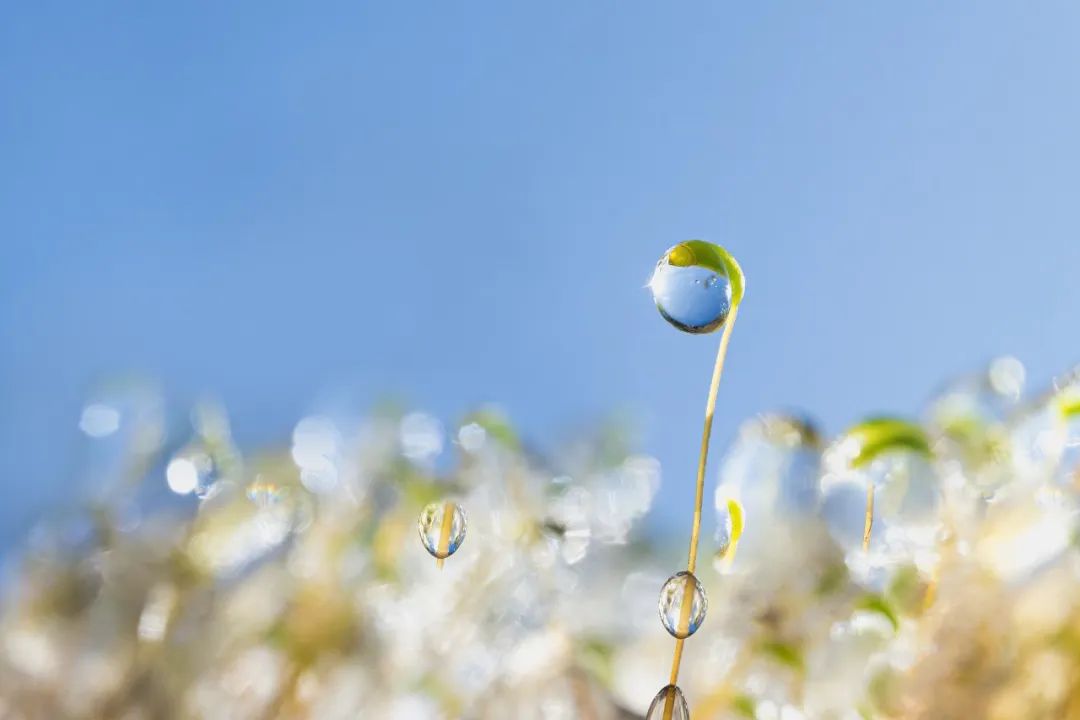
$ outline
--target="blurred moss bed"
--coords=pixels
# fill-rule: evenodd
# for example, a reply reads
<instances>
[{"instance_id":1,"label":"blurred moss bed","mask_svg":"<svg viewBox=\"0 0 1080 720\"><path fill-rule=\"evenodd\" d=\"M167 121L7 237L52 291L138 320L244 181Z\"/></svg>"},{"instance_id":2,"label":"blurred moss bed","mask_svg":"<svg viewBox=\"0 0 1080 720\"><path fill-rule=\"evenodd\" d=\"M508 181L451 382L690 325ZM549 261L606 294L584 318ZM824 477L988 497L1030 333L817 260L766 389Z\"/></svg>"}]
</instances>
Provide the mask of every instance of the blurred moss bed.
<instances>
[{"instance_id":1,"label":"blurred moss bed","mask_svg":"<svg viewBox=\"0 0 1080 720\"><path fill-rule=\"evenodd\" d=\"M0 614L0 719L305 718L604 720L641 717L667 676L672 642L657 618L657 592L681 561L682 528L661 544L639 529L663 485L659 460L630 451L617 433L603 428L544 458L527 450L506 418L493 409L477 411L449 428L424 413L381 408L362 416L338 409L302 418L286 445L244 454L233 444L224 408L202 403L178 442L165 433L161 398L150 384L127 382L103 386L87 401L80 422L86 448L78 472L87 502L36 528L7 574ZM1075 372L1029 394L1020 362L1004 357L940 390L902 441L879 450L866 468L840 467L854 436L824 439L808 419L771 414L749 419L709 465L716 538L703 538L702 557L716 556L697 571L709 597L708 616L686 651L680 683L695 719L1080 718L1080 561L1076 540L1080 463L1080 382ZM439 571L417 537L417 516L425 504L446 499L458 501L469 518L464 543ZM862 508L828 502L839 476L850 482L882 483L870 547L856 547L846 529L862 530ZM908 499L922 480L932 488L930 511L908 518Z\"/></svg>"}]
</instances>

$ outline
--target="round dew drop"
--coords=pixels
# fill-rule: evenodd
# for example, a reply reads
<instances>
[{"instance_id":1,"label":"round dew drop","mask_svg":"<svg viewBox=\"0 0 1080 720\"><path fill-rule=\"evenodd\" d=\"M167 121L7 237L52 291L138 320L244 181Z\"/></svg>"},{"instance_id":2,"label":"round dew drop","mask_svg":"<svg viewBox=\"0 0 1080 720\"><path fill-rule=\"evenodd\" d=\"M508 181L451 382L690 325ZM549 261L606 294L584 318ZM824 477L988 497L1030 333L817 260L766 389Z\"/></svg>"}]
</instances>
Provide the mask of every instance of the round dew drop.
<instances>
[{"instance_id":1,"label":"round dew drop","mask_svg":"<svg viewBox=\"0 0 1080 720\"><path fill-rule=\"evenodd\" d=\"M645 720L689 720L690 716L686 701L680 689L674 685L669 685L659 691L650 705Z\"/></svg>"},{"instance_id":2,"label":"round dew drop","mask_svg":"<svg viewBox=\"0 0 1080 720\"><path fill-rule=\"evenodd\" d=\"M658 263L649 284L657 309L666 320L679 329L692 334L710 333L722 327L729 315L732 305L732 284L725 268L712 254L704 252L711 246L698 240L678 245L668 250Z\"/></svg>"},{"instance_id":3,"label":"round dew drop","mask_svg":"<svg viewBox=\"0 0 1080 720\"><path fill-rule=\"evenodd\" d=\"M661 590L658 606L661 622L670 634L678 639L684 639L696 632L705 619L708 604L704 590L697 578L689 572L682 571L667 579Z\"/></svg>"},{"instance_id":4,"label":"round dew drop","mask_svg":"<svg viewBox=\"0 0 1080 720\"><path fill-rule=\"evenodd\" d=\"M421 540L426 550L433 556L439 559L443 559L453 554L463 542L466 532L466 516L460 505L450 501L430 503L421 511L418 522L418 529Z\"/></svg>"}]
</instances>

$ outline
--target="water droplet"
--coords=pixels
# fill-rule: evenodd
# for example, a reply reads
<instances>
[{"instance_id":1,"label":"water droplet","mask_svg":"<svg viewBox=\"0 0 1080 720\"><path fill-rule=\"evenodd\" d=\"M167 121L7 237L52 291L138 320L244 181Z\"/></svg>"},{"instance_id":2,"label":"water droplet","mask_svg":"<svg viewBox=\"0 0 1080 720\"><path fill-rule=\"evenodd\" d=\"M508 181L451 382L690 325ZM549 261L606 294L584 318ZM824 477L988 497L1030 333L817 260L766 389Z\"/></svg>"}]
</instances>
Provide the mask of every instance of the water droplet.
<instances>
[{"instance_id":1,"label":"water droplet","mask_svg":"<svg viewBox=\"0 0 1080 720\"><path fill-rule=\"evenodd\" d=\"M649 284L657 308L663 317L680 330L696 334L708 333L716 330L724 324L733 305L733 286L725 261L727 253L716 246L700 241L688 241L669 249L658 263Z\"/></svg>"},{"instance_id":2,"label":"water droplet","mask_svg":"<svg viewBox=\"0 0 1080 720\"><path fill-rule=\"evenodd\" d=\"M463 510L458 504L451 502L436 502L428 505L422 510L418 522L418 529L423 545L431 555L442 560L457 551L464 539L466 532L466 518Z\"/></svg>"},{"instance_id":3,"label":"water droplet","mask_svg":"<svg viewBox=\"0 0 1080 720\"><path fill-rule=\"evenodd\" d=\"M676 685L668 685L656 695L647 712L645 720L689 720L689 711L684 697L681 690Z\"/></svg>"},{"instance_id":4,"label":"water droplet","mask_svg":"<svg viewBox=\"0 0 1080 720\"><path fill-rule=\"evenodd\" d=\"M664 627L676 638L683 639L693 634L701 625L705 618L708 604L704 590L695 576L689 572L681 571L668 579L661 590L659 602L659 614Z\"/></svg>"},{"instance_id":5,"label":"water droplet","mask_svg":"<svg viewBox=\"0 0 1080 720\"><path fill-rule=\"evenodd\" d=\"M169 488L177 494L188 494L193 493L200 498L207 498L219 478L219 473L214 460L210 454L197 447L193 447L181 451L172 458L166 468L166 478Z\"/></svg>"},{"instance_id":6,"label":"water droplet","mask_svg":"<svg viewBox=\"0 0 1080 720\"><path fill-rule=\"evenodd\" d=\"M877 418L855 426L838 439L824 454L825 473L821 479L822 504L821 512L833 537L847 553L847 565L861 584L876 588L887 579L903 559L915 557L916 563L932 549L940 522L938 512L941 501L940 481L932 464L925 432L917 425L891 418Z\"/></svg>"}]
</instances>

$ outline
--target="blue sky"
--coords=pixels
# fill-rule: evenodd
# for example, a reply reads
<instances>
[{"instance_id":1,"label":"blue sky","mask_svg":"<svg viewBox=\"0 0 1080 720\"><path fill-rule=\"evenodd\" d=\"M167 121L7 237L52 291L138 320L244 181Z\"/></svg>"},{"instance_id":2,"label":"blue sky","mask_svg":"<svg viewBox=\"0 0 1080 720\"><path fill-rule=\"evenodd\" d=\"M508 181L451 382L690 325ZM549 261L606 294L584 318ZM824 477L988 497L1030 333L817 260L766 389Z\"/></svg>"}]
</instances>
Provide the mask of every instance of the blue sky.
<instances>
[{"instance_id":1,"label":"blue sky","mask_svg":"<svg viewBox=\"0 0 1080 720\"><path fill-rule=\"evenodd\" d=\"M345 383L367 400L394 391L450 421L481 401L498 401L540 446L618 410L637 417L641 447L663 460L666 488L653 522L683 519L688 511L703 402L717 338L683 336L660 320L643 286L662 250L696 236L729 246L745 267L748 284L720 398L715 440L723 448L741 419L774 407L806 409L833 432L870 411L916 413L939 382L1001 353L1016 353L1042 383L1080 358L1076 332L1080 215L1080 7L1073 3L874 3L554 2L537 3L22 3L7 9L0 33L0 476L9 498L0 511L4 540L20 535L42 510L68 497L80 400L94 377L130 369L161 377L177 407L206 390L228 403L239 440L250 446L282 439L316 396Z\"/></svg>"}]
</instances>

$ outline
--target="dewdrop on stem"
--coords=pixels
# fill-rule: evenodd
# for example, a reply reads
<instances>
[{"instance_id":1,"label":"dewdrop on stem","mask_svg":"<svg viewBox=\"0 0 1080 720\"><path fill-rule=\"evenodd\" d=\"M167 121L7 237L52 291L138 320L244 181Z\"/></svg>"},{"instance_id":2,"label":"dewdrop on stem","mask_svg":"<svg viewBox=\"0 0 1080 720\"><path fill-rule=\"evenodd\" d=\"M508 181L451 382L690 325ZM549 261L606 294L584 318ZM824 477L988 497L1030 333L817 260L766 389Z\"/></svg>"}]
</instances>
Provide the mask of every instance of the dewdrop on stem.
<instances>
[{"instance_id":1,"label":"dewdrop on stem","mask_svg":"<svg viewBox=\"0 0 1080 720\"><path fill-rule=\"evenodd\" d=\"M673 575L662 589L659 607L662 624L676 638L669 683L657 696L648 711L647 720L688 720L689 712L677 683L684 642L703 622L707 606L704 592L693 573L696 567L702 512L706 466L717 394L732 331L744 290L744 276L737 262L724 248L699 240L689 240L670 248L658 262L649 284L657 310L672 325L689 334L704 334L723 329L708 393L696 480L695 500L686 571Z\"/></svg>"},{"instance_id":2,"label":"dewdrop on stem","mask_svg":"<svg viewBox=\"0 0 1080 720\"><path fill-rule=\"evenodd\" d=\"M418 529L421 540L425 548L437 561L437 566L441 568L446 558L455 553L464 540L466 532L466 516L460 505L451 501L431 502L421 511L418 522Z\"/></svg>"}]
</instances>

